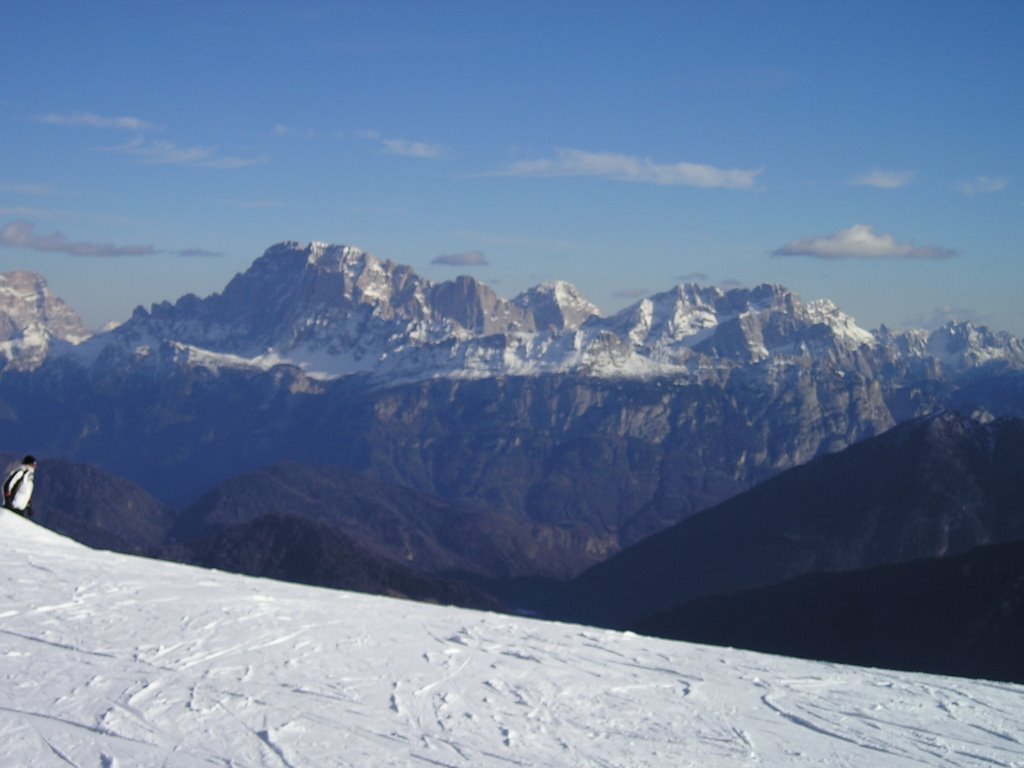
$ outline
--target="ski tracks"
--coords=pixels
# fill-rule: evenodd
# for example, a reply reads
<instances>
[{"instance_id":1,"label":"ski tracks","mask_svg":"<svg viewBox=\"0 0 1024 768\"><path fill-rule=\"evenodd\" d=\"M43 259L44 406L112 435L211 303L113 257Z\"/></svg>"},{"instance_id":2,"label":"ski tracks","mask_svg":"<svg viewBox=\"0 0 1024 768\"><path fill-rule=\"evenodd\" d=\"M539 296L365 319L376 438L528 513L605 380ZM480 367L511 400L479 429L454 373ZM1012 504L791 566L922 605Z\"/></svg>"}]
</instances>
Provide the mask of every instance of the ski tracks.
<instances>
[{"instance_id":1,"label":"ski tracks","mask_svg":"<svg viewBox=\"0 0 1024 768\"><path fill-rule=\"evenodd\" d=\"M927 676L912 679L879 670L866 670L859 676L850 676L851 668L835 667L837 675L777 680L773 684L761 683L765 691L760 698L766 709L784 720L824 739L838 743L836 754L846 752L845 745L852 745L867 756L873 752L890 760L898 757L898 764L933 766L1000 766L1007 768L1024 765L1024 742L1010 730L1019 716L972 697L963 686L937 684L940 679ZM984 725L977 724L979 709L985 710ZM867 707L863 705L865 699L875 702ZM878 698L879 689L887 694Z\"/></svg>"},{"instance_id":2,"label":"ski tracks","mask_svg":"<svg viewBox=\"0 0 1024 768\"><path fill-rule=\"evenodd\" d=\"M683 752L683 740L663 714L688 696L697 680L671 668L671 659L637 659L614 648L621 645L621 635L566 627L567 643L554 644L514 620L490 617L486 625L461 627L455 634L427 628L433 645L419 656L426 668L405 673L425 682L403 697L401 683L394 683L389 708L404 728L428 735L422 742L426 757L447 765L471 766L498 760L512 764L591 766L672 764ZM743 738L726 729L715 733L722 743L739 741L744 752L751 750ZM600 683L579 674L580 668L593 670ZM628 744L629 761L611 756L622 752L622 744ZM651 681L652 668L658 680Z\"/></svg>"},{"instance_id":3,"label":"ski tracks","mask_svg":"<svg viewBox=\"0 0 1024 768\"><path fill-rule=\"evenodd\" d=\"M0 742L18 766L126 768L216 766L284 768L538 766L574 768L813 765L964 766L1024 768L1024 691L1020 687L827 665L645 638L621 633L274 583L60 545L61 563L43 579L27 578L18 540L0 552Z\"/></svg>"}]
</instances>

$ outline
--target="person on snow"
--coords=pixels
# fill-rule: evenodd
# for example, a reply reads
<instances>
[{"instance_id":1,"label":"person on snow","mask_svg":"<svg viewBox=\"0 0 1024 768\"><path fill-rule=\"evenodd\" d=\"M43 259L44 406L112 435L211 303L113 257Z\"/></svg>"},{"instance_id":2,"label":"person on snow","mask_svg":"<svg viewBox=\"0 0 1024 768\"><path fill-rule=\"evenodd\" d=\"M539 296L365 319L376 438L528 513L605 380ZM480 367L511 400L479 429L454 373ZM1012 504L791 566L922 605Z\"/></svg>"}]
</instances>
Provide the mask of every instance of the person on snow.
<instances>
[{"instance_id":1,"label":"person on snow","mask_svg":"<svg viewBox=\"0 0 1024 768\"><path fill-rule=\"evenodd\" d=\"M34 484L34 473L36 465L36 460L33 456L29 455L24 457L21 464L9 473L3 485L4 501L4 507L18 513L27 518L32 516L31 500Z\"/></svg>"}]
</instances>

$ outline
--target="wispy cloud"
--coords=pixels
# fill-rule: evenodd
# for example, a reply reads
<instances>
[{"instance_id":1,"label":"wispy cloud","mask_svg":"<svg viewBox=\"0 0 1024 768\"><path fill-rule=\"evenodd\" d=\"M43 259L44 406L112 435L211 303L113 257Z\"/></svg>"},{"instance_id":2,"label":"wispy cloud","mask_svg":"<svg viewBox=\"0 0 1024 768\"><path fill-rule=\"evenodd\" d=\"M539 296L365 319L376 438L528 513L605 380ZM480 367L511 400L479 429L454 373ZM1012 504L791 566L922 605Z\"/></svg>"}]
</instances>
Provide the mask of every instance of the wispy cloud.
<instances>
[{"instance_id":1,"label":"wispy cloud","mask_svg":"<svg viewBox=\"0 0 1024 768\"><path fill-rule=\"evenodd\" d=\"M915 171L907 170L895 170L873 169L866 173L851 179L848 183L852 185L873 187L883 189L897 189L907 186L912 183L916 175Z\"/></svg>"},{"instance_id":2,"label":"wispy cloud","mask_svg":"<svg viewBox=\"0 0 1024 768\"><path fill-rule=\"evenodd\" d=\"M1006 189L1009 185L1009 179L1004 177L994 177L979 175L972 179L959 182L955 185L956 189L965 195L972 197L983 194L998 192Z\"/></svg>"},{"instance_id":3,"label":"wispy cloud","mask_svg":"<svg viewBox=\"0 0 1024 768\"><path fill-rule=\"evenodd\" d=\"M311 140L317 138L317 131L311 128L298 128L288 125L279 123L274 125L271 131L272 135L277 138L293 137L297 137L301 139Z\"/></svg>"},{"instance_id":4,"label":"wispy cloud","mask_svg":"<svg viewBox=\"0 0 1024 768\"><path fill-rule=\"evenodd\" d=\"M377 142L385 153L398 156L426 159L433 159L441 157L446 153L446 149L441 145L397 138L389 138L381 136L377 131L366 130L357 132L357 137Z\"/></svg>"},{"instance_id":5,"label":"wispy cloud","mask_svg":"<svg viewBox=\"0 0 1024 768\"><path fill-rule=\"evenodd\" d=\"M646 158L613 153L592 152L570 148L557 150L555 158L520 161L493 175L528 177L550 177L569 176L605 178L614 180L670 186L689 186L703 188L744 189L752 187L757 177L764 170L723 169L709 165L684 162L674 163L656 163Z\"/></svg>"},{"instance_id":6,"label":"wispy cloud","mask_svg":"<svg viewBox=\"0 0 1024 768\"><path fill-rule=\"evenodd\" d=\"M0 207L0 216L7 217L15 217L20 219L31 218L44 218L51 213L43 209L24 206L16 206L14 207Z\"/></svg>"},{"instance_id":7,"label":"wispy cloud","mask_svg":"<svg viewBox=\"0 0 1024 768\"><path fill-rule=\"evenodd\" d=\"M153 245L128 245L122 246L84 242L69 241L64 235L58 232L45 235L36 235L34 224L24 221L17 221L5 225L0 231L0 245L39 251L61 253L74 256L113 257L122 256L144 256L153 255L159 252Z\"/></svg>"},{"instance_id":8,"label":"wispy cloud","mask_svg":"<svg viewBox=\"0 0 1024 768\"><path fill-rule=\"evenodd\" d=\"M168 254L186 257L200 257L205 258L222 256L224 253L198 248L190 248L174 251L159 250L153 244L143 245L123 245L105 244L82 241L70 241L60 231L49 234L37 234L33 223L26 221L16 221L5 225L0 231L0 246L25 249L42 252L59 253L79 257L136 257Z\"/></svg>"},{"instance_id":9,"label":"wispy cloud","mask_svg":"<svg viewBox=\"0 0 1024 768\"><path fill-rule=\"evenodd\" d=\"M969 308L949 305L941 305L933 308L930 313L917 313L903 318L898 327L909 329L922 329L930 331L943 327L951 323L969 322L975 325L987 325L990 321L989 317Z\"/></svg>"},{"instance_id":10,"label":"wispy cloud","mask_svg":"<svg viewBox=\"0 0 1024 768\"><path fill-rule=\"evenodd\" d=\"M703 283L708 281L709 277L707 273L697 271L675 276L675 281L679 283Z\"/></svg>"},{"instance_id":11,"label":"wispy cloud","mask_svg":"<svg viewBox=\"0 0 1024 768\"><path fill-rule=\"evenodd\" d=\"M156 128L153 124L135 117L124 116L120 117L105 117L91 113L79 112L73 112L69 114L50 113L37 117L38 122L51 125L80 126L96 128L109 128L136 131L147 131Z\"/></svg>"},{"instance_id":12,"label":"wispy cloud","mask_svg":"<svg viewBox=\"0 0 1024 768\"><path fill-rule=\"evenodd\" d=\"M285 207L286 203L278 200L264 199L259 200L239 200L234 203L237 207L244 209L264 209Z\"/></svg>"},{"instance_id":13,"label":"wispy cloud","mask_svg":"<svg viewBox=\"0 0 1024 768\"><path fill-rule=\"evenodd\" d=\"M441 255L434 258L431 263L450 266L469 267L488 266L489 264L485 256L482 252L475 250L458 253Z\"/></svg>"},{"instance_id":14,"label":"wispy cloud","mask_svg":"<svg viewBox=\"0 0 1024 768\"><path fill-rule=\"evenodd\" d=\"M860 259L867 260L913 259L935 260L951 258L957 254L954 250L933 246L917 246L897 243L892 235L875 233L871 226L859 224L827 236L798 239L790 242L773 251L772 256L803 256L828 260Z\"/></svg>"},{"instance_id":15,"label":"wispy cloud","mask_svg":"<svg viewBox=\"0 0 1024 768\"><path fill-rule=\"evenodd\" d=\"M162 140L151 140L140 136L124 144L105 148L104 151L141 158L144 162L165 165L183 165L222 169L236 169L249 167L267 162L268 158L264 156L245 158L219 156L217 147L209 146L180 147L170 141Z\"/></svg>"},{"instance_id":16,"label":"wispy cloud","mask_svg":"<svg viewBox=\"0 0 1024 768\"><path fill-rule=\"evenodd\" d=\"M747 284L745 282L735 278L725 278L718 282L719 287L727 290L740 288L744 288Z\"/></svg>"},{"instance_id":17,"label":"wispy cloud","mask_svg":"<svg viewBox=\"0 0 1024 768\"><path fill-rule=\"evenodd\" d=\"M153 124L135 117L107 117L85 112L73 112L68 114L50 113L37 117L38 121L44 124L129 130L139 134L132 141L111 147L102 147L101 151L137 157L148 163L166 165L184 165L222 169L238 169L268 162L266 156L248 158L223 156L215 146L180 147L171 141L146 138L145 133L160 129ZM286 127L278 126L286 131Z\"/></svg>"},{"instance_id":18,"label":"wispy cloud","mask_svg":"<svg viewBox=\"0 0 1024 768\"><path fill-rule=\"evenodd\" d=\"M535 237L524 235L493 233L471 230L460 230L456 232L457 236L464 240L480 243L485 243L494 248L513 248L522 250L543 251L572 251L580 249L578 243L568 240Z\"/></svg>"},{"instance_id":19,"label":"wispy cloud","mask_svg":"<svg viewBox=\"0 0 1024 768\"><path fill-rule=\"evenodd\" d=\"M438 145L400 139L381 139L381 143L389 154L407 157L424 158L435 158L440 157L444 152L444 148Z\"/></svg>"},{"instance_id":20,"label":"wispy cloud","mask_svg":"<svg viewBox=\"0 0 1024 768\"><path fill-rule=\"evenodd\" d=\"M650 294L650 290L643 288L621 288L612 292L612 295L617 298L621 298L630 300L643 298Z\"/></svg>"},{"instance_id":21,"label":"wispy cloud","mask_svg":"<svg viewBox=\"0 0 1024 768\"><path fill-rule=\"evenodd\" d=\"M214 251L198 248L187 248L172 252L176 255L188 258L217 258L221 257L225 254L220 251Z\"/></svg>"},{"instance_id":22,"label":"wispy cloud","mask_svg":"<svg viewBox=\"0 0 1024 768\"><path fill-rule=\"evenodd\" d=\"M44 196L52 193L53 189L47 185L43 184L21 183L8 183L0 182L0 192L32 196Z\"/></svg>"}]
</instances>

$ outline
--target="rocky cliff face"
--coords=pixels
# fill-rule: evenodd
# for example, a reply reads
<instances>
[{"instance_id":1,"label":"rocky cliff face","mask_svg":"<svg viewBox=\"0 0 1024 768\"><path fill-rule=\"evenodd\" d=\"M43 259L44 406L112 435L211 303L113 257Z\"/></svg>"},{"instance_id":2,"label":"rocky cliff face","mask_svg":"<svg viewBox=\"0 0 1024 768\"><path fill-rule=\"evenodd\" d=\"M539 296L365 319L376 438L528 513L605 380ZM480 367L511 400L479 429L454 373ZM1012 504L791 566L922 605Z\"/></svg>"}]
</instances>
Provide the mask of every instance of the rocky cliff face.
<instances>
[{"instance_id":1,"label":"rocky cliff face","mask_svg":"<svg viewBox=\"0 0 1024 768\"><path fill-rule=\"evenodd\" d=\"M449 349L453 344L502 334L531 333L538 327L534 312L541 316L541 325L572 329L580 314L576 306L561 306L558 294L541 291L512 303L498 297L491 289L466 276L439 285L418 277L412 270L347 246L283 243L269 249L247 272L235 276L222 293L203 299L192 296L137 311L129 321L111 333L92 340L80 357L95 356L110 348L119 349L124 357L133 357L142 346L165 348L159 358L186 365L265 369L285 362L324 377L388 370L392 356L418 357L420 349ZM434 369L422 371L424 376L437 373Z\"/></svg>"}]
</instances>

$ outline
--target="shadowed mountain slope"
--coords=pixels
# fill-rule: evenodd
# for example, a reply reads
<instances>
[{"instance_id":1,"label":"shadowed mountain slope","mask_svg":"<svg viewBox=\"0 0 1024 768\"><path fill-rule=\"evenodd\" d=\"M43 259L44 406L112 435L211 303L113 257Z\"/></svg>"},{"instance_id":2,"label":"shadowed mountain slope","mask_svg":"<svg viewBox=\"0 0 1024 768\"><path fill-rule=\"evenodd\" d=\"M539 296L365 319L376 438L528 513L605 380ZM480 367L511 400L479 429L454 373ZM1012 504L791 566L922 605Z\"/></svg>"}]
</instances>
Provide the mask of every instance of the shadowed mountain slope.
<instances>
[{"instance_id":1,"label":"shadowed mountain slope","mask_svg":"<svg viewBox=\"0 0 1024 768\"><path fill-rule=\"evenodd\" d=\"M89 465L39 456L33 496L34 521L92 547L139 554L162 542L173 522L173 512L131 481ZM0 467L5 469L19 461L22 457L0 452Z\"/></svg>"},{"instance_id":2,"label":"shadowed mountain slope","mask_svg":"<svg viewBox=\"0 0 1024 768\"><path fill-rule=\"evenodd\" d=\"M499 514L477 502L452 502L398 485L380 482L336 467L306 465L288 462L236 477L218 486L181 515L173 533L180 542L211 535L271 515L286 514L308 520L343 533L366 550L402 563L419 573L471 572L498 577L514 574L529 558L528 552L534 545L534 534L525 526Z\"/></svg>"},{"instance_id":3,"label":"shadowed mountain slope","mask_svg":"<svg viewBox=\"0 0 1024 768\"><path fill-rule=\"evenodd\" d=\"M870 666L1020 682L1024 679L1024 542L980 547L964 555L875 568L865 571L808 575L780 585L732 594L698 599L638 623L637 631L674 639L730 646L800 657Z\"/></svg>"},{"instance_id":4,"label":"shadowed mountain slope","mask_svg":"<svg viewBox=\"0 0 1024 768\"><path fill-rule=\"evenodd\" d=\"M856 570L877 565L961 553L980 545L1024 538L1024 485L1019 481L1024 463L1024 421L1009 419L983 424L952 412L907 423L881 435L791 470L640 543L585 572L557 596L559 614L602 624L625 625L691 599L777 583L813 571Z\"/></svg>"},{"instance_id":5,"label":"shadowed mountain slope","mask_svg":"<svg viewBox=\"0 0 1024 768\"><path fill-rule=\"evenodd\" d=\"M415 572L408 567L376 554L334 528L293 515L262 515L253 520L225 528L208 537L161 550L162 557L210 568L298 583L377 594L491 610L501 609L499 603L466 585L429 578Z\"/></svg>"}]
</instances>

